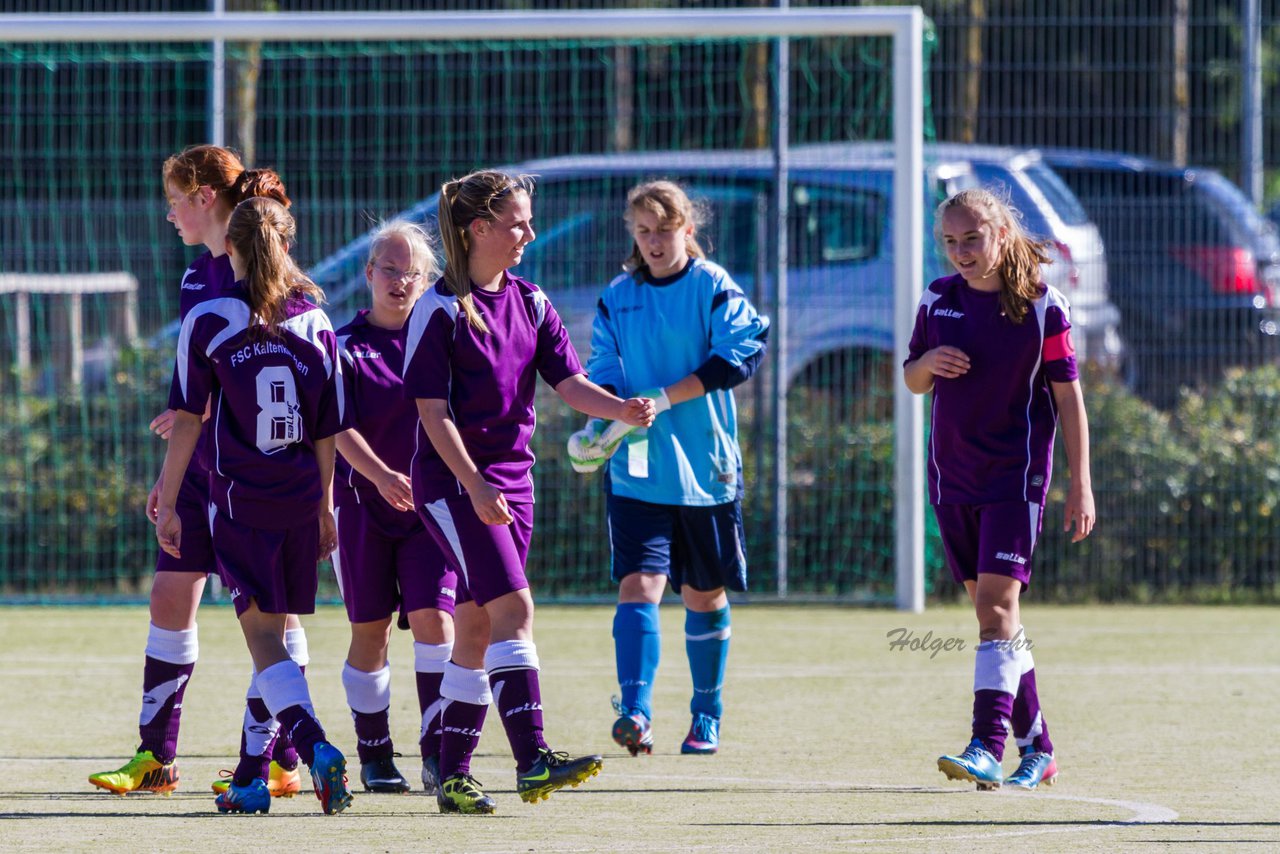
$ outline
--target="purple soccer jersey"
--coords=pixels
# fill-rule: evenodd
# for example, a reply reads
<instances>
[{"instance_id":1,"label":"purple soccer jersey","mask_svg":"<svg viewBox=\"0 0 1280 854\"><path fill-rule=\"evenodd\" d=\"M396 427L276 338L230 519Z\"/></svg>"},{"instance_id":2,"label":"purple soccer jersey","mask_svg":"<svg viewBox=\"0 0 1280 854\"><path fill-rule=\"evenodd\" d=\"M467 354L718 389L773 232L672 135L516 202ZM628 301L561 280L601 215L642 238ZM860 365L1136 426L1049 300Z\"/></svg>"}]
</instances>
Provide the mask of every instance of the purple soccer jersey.
<instances>
[{"instance_id":1,"label":"purple soccer jersey","mask_svg":"<svg viewBox=\"0 0 1280 854\"><path fill-rule=\"evenodd\" d=\"M235 278L228 254L215 257L207 251L195 259L183 274L180 286L179 319L184 320L195 307L209 300L223 296L235 288Z\"/></svg>"},{"instance_id":2,"label":"purple soccer jersey","mask_svg":"<svg viewBox=\"0 0 1280 854\"><path fill-rule=\"evenodd\" d=\"M343 382L347 417L346 426L358 430L375 454L392 470L408 475L414 452L418 415L414 401L405 398L403 391L404 331L383 329L368 322L368 310L360 310L351 321L337 331L339 350L343 360ZM396 511L387 504L374 485L339 455L336 463L335 488L353 491L355 496L345 496L359 503L372 502L391 512L379 516L392 526L387 532L393 534L398 530L405 536L423 531L420 521L414 513Z\"/></svg>"},{"instance_id":3,"label":"purple soccer jersey","mask_svg":"<svg viewBox=\"0 0 1280 854\"><path fill-rule=\"evenodd\" d=\"M207 509L209 490L209 475L208 462L211 452L211 432L206 423L185 474L177 508L185 533L181 558L176 558L161 550L157 552L156 570L207 573L215 570L214 556L208 534ZM206 301L221 296L235 286L234 273L227 255L215 257L206 251L195 259L184 272L180 286L179 312L181 321L197 306Z\"/></svg>"},{"instance_id":4,"label":"purple soccer jersey","mask_svg":"<svg viewBox=\"0 0 1280 854\"><path fill-rule=\"evenodd\" d=\"M335 492L338 544L334 565L350 621L365 622L386 618L399 606L406 612L430 607L453 613L458 577L416 513L392 508L373 484L339 455L335 480ZM401 375L404 359L404 331L383 329L369 322L367 309L361 311L337 333L341 355L348 427L358 430L375 454L394 471L409 473L418 421L416 404L403 396Z\"/></svg>"},{"instance_id":5,"label":"purple soccer jersey","mask_svg":"<svg viewBox=\"0 0 1280 854\"><path fill-rule=\"evenodd\" d=\"M441 280L419 299L407 324L403 393L409 399L446 399L466 450L488 483L514 502L533 502L532 467L535 459L528 445L535 427L534 394L538 374L553 387L569 377L584 372L564 326L544 293L536 286L506 272L504 286L496 292L472 289L474 300L490 331L479 334L461 312L458 300ZM434 449L420 426L411 474L415 499L418 506L465 493L462 487Z\"/></svg>"},{"instance_id":6,"label":"purple soccer jersey","mask_svg":"<svg viewBox=\"0 0 1280 854\"><path fill-rule=\"evenodd\" d=\"M336 338L325 312L303 299L290 298L278 338L258 329L242 290L237 289L194 308L183 322L170 398L170 407L203 415L207 399L212 399L211 499L220 513L240 524L263 529L288 529L317 516L322 487L313 444L344 429L344 400Z\"/></svg>"},{"instance_id":7,"label":"purple soccer jersey","mask_svg":"<svg viewBox=\"0 0 1280 854\"><path fill-rule=\"evenodd\" d=\"M1051 286L1032 304L1021 324L1012 323L1001 311L998 294L973 290L959 274L933 281L921 297L906 364L921 358L926 351L948 344L968 354L971 369L957 379L934 377L928 468L930 502L934 504L981 504L1009 501L1025 501L1043 505L1050 479L1057 411L1049 383L1077 380L1078 372L1070 335L1069 304L1063 295Z\"/></svg>"}]
</instances>

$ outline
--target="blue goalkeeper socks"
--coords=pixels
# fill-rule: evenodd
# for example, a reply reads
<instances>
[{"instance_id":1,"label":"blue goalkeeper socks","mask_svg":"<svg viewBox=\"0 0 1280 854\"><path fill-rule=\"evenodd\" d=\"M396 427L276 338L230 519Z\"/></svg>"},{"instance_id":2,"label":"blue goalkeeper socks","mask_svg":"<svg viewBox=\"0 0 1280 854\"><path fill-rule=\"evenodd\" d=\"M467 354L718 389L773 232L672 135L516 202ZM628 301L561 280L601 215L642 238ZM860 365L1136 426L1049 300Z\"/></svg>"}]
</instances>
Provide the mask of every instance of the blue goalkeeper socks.
<instances>
[{"instance_id":1,"label":"blue goalkeeper socks","mask_svg":"<svg viewBox=\"0 0 1280 854\"><path fill-rule=\"evenodd\" d=\"M647 603L620 603L616 610L613 625L618 680L621 690L621 704L626 711L638 710L652 720L652 689L659 663L661 642L658 605Z\"/></svg>"},{"instance_id":2,"label":"blue goalkeeper socks","mask_svg":"<svg viewBox=\"0 0 1280 854\"><path fill-rule=\"evenodd\" d=\"M691 714L704 713L719 719L722 711L721 692L725 672L731 632L730 608L727 604L723 609L712 612L698 612L687 610L685 623L686 645L693 685L693 695L690 706Z\"/></svg>"}]
</instances>

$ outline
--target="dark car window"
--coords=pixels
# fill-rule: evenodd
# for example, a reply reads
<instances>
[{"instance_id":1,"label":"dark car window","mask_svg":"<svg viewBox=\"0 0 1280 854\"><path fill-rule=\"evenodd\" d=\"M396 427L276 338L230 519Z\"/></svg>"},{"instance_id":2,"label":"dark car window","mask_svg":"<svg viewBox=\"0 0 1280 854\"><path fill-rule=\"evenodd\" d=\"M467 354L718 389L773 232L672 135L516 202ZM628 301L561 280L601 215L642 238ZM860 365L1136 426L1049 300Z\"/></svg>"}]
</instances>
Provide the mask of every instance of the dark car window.
<instances>
[{"instance_id":1,"label":"dark car window","mask_svg":"<svg viewBox=\"0 0 1280 854\"><path fill-rule=\"evenodd\" d=\"M1064 224L1070 226L1080 226L1089 224L1089 216L1070 189L1055 172L1043 163L1035 163L1023 170L1029 179L1046 198Z\"/></svg>"},{"instance_id":2,"label":"dark car window","mask_svg":"<svg viewBox=\"0 0 1280 854\"><path fill-rule=\"evenodd\" d=\"M1230 230L1203 192L1179 173L1153 173L1082 169L1061 169L1060 174L1077 195L1100 230L1109 253L1129 251L1146 246L1191 245L1232 245L1234 241Z\"/></svg>"},{"instance_id":3,"label":"dark car window","mask_svg":"<svg viewBox=\"0 0 1280 854\"><path fill-rule=\"evenodd\" d=\"M856 189L833 188L795 183L792 189L789 236L791 265L798 268L808 268L868 261L879 256L881 238L887 216L887 202L882 194Z\"/></svg>"},{"instance_id":4,"label":"dark car window","mask_svg":"<svg viewBox=\"0 0 1280 854\"><path fill-rule=\"evenodd\" d=\"M1118 260L1128 255L1173 247L1231 245L1231 237L1218 217L1197 204L1194 194L1180 199L1158 198L1128 198L1096 199L1091 204L1091 210L1110 254Z\"/></svg>"},{"instance_id":5,"label":"dark car window","mask_svg":"<svg viewBox=\"0 0 1280 854\"><path fill-rule=\"evenodd\" d=\"M1023 226L1030 234L1042 238L1052 237L1051 229L1047 220L1031 196L1005 166L988 162L974 162L972 166L974 175L984 188L1009 201L1022 215Z\"/></svg>"},{"instance_id":6,"label":"dark car window","mask_svg":"<svg viewBox=\"0 0 1280 854\"><path fill-rule=\"evenodd\" d=\"M1164 197L1179 196L1185 193L1188 183L1180 174L1148 172L1133 172L1091 168L1085 167L1055 166L1059 175L1087 209L1090 201L1097 198L1124 197Z\"/></svg>"}]
</instances>

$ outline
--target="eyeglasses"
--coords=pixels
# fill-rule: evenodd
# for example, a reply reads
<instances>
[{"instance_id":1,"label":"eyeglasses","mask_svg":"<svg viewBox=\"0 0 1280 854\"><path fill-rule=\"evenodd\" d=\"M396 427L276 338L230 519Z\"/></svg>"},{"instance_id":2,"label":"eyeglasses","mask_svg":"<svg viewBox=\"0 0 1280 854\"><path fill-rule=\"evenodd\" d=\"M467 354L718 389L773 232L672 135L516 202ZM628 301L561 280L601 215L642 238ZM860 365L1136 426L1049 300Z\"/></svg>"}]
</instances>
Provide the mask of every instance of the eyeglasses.
<instances>
[{"instance_id":1,"label":"eyeglasses","mask_svg":"<svg viewBox=\"0 0 1280 854\"><path fill-rule=\"evenodd\" d=\"M404 281L411 284L418 282L423 276L422 272L414 270L406 271L399 270L393 266L387 265L380 265L375 268L383 277L392 281Z\"/></svg>"}]
</instances>

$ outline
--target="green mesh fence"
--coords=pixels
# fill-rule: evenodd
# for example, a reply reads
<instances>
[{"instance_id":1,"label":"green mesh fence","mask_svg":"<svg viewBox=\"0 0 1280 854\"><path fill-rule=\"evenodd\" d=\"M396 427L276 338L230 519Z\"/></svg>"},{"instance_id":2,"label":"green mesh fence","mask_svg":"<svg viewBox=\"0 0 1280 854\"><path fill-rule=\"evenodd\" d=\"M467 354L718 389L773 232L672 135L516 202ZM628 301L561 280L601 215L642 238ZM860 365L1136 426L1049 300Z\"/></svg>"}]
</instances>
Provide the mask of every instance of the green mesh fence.
<instances>
[{"instance_id":1,"label":"green mesh fence","mask_svg":"<svg viewBox=\"0 0 1280 854\"><path fill-rule=\"evenodd\" d=\"M484 165L537 164L543 178L527 272L582 329L592 289L606 282L627 247L618 217L624 190L640 177L676 171L712 207L712 257L725 263L766 313L773 299L767 262L780 224L770 215L768 170L740 162L712 167L713 156L768 147L771 73L766 42L228 45L227 140L256 164L278 167L295 199L302 235L296 254L324 278L339 323L360 304L359 257L340 253L379 219L427 203L442 179ZM125 297L85 290L75 334L67 294L0 295L0 592L7 595L128 594L147 588L155 547L139 510L164 449L144 428L165 400L178 276L189 256L165 221L157 171L167 153L208 138L208 45L5 45L0 34L0 125L7 168L0 170L0 276L125 272L136 278L138 346L131 346ZM1280 255L1248 203L1217 190L1205 168L1175 178L1180 192L1117 193L1115 183L1064 167L1060 173L1106 244L1109 293L1129 355L1115 374L1090 358L1084 372L1100 527L1087 543L1071 545L1060 529L1066 462L1060 458L1029 596L1060 599L1280 599L1279 482L1275 334ZM929 125L938 139L1028 147L1071 146L1213 168L1242 184L1243 26L1240 3L1211 0L1130 4L1121 15L1105 0L929 0ZM796 170L788 224L793 284L815 295L794 305L791 347L799 348L788 390L792 452L785 465L791 509L787 548L791 594L885 601L893 580L892 390L899 376L874 323L852 324L826 345L821 324L833 318L874 316L866 301L883 199L866 151L840 150ZM797 147L885 140L890 134L888 43L877 39L798 39L791 42L791 139ZM609 594L600 491L564 466L560 443L579 420L550 399L540 407L538 536L531 571L544 592L567 598ZM753 592L773 591L771 379L767 374L740 389ZM1276 4L1261 3L1265 204L1280 197ZM365 10L469 10L740 5L727 2L658 3L372 0ZM0 12L203 11L206 1L0 0ZM230 10L337 11L350 6L338 0L227 0ZM931 584L946 576L929 516L928 571ZM955 187L934 170L927 181L928 201Z\"/></svg>"},{"instance_id":2,"label":"green mesh fence","mask_svg":"<svg viewBox=\"0 0 1280 854\"><path fill-rule=\"evenodd\" d=\"M766 41L668 42L229 44L226 51L227 139L250 163L275 167L286 181L301 230L295 253L327 289L336 326L365 304L360 238L377 221L407 210L414 219L434 210L430 197L444 179L486 165L524 166L542 175L535 210L539 235L521 271L549 291L585 355L595 300L630 248L621 217L626 190L640 179L668 174L685 182L710 213L706 236L713 252L767 313L772 299L769 265L777 226L770 210L772 48ZM206 138L211 47L206 44L0 44L0 98L9 168L0 175L0 269L66 283L82 273L125 271L137 280L136 302L81 285L79 326L69 320L66 294L0 295L0 320L9 343L30 323L30 353L5 348L0 425L0 591L8 595L129 594L146 591L155 547L141 507L164 452L146 425L164 406L174 343L179 277L190 255L166 221L158 170L167 154ZM859 346L834 348L794 378L791 419L796 433L834 437L836 465L812 443L797 444L790 584L792 592L883 600L893 595L891 386L887 355ZM610 592L601 484L572 473L563 457L563 441L582 419L548 394L540 406L537 541L529 570L544 594L567 599ZM798 151L812 144L888 140L892 126L889 39L793 39L790 136ZM890 211L884 162L870 183L826 171L840 160L839 152L797 174L789 236L810 288L853 288L849 273L872 261L887 270L884 235ZM755 593L774 589L769 371L738 391L744 414L749 556ZM857 376L861 424L840 421L840 383ZM888 313L881 314L875 347L887 347ZM126 319L140 330L136 341L121 333Z\"/></svg>"}]
</instances>

